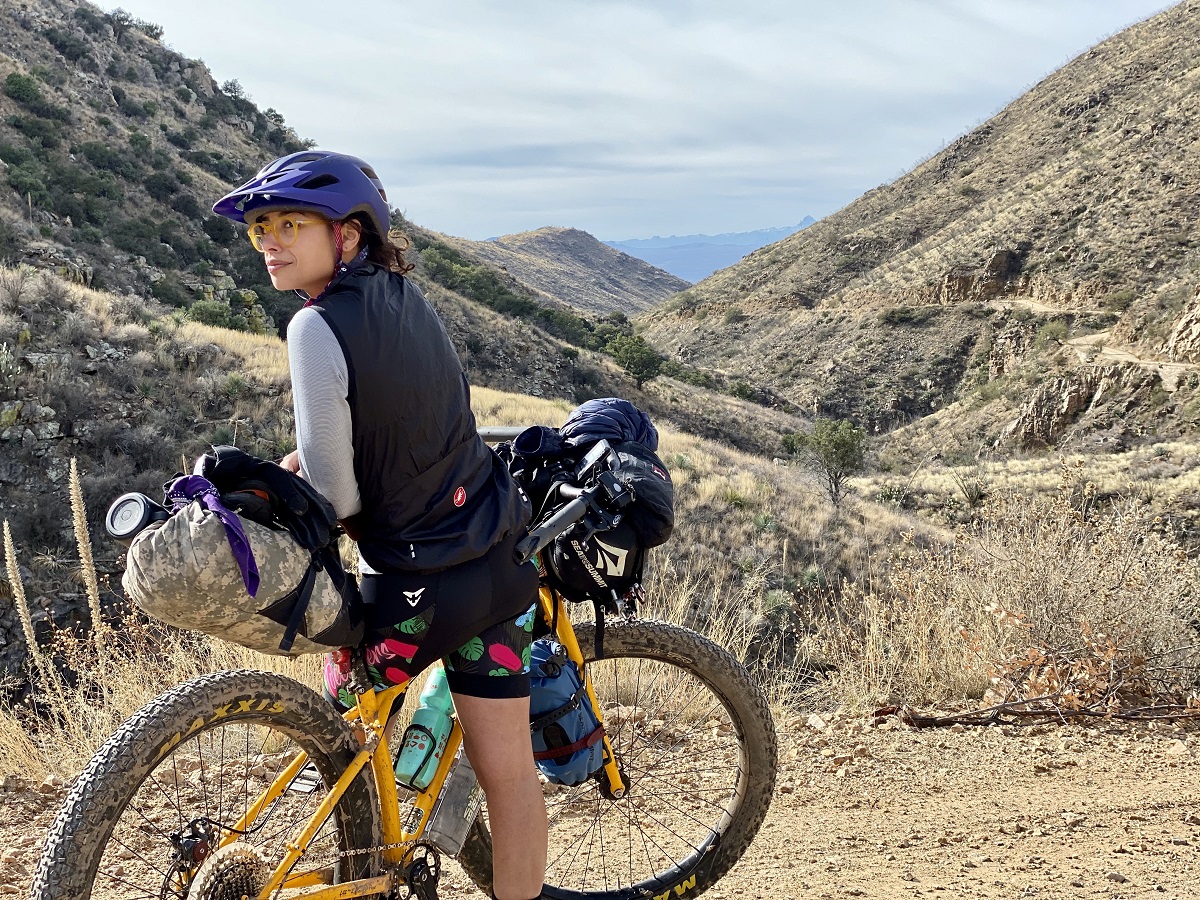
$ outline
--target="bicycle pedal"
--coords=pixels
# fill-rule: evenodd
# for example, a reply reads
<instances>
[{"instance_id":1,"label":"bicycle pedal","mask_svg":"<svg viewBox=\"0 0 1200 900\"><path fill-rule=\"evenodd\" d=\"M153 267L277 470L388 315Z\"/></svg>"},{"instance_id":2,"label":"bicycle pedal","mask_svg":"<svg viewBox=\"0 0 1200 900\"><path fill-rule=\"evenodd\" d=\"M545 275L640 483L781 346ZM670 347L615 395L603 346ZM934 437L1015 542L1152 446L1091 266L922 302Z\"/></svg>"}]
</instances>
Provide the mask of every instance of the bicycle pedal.
<instances>
[{"instance_id":1,"label":"bicycle pedal","mask_svg":"<svg viewBox=\"0 0 1200 900\"><path fill-rule=\"evenodd\" d=\"M323 784L315 764L309 762L300 770L287 787L288 791L307 794L311 794L320 788Z\"/></svg>"}]
</instances>

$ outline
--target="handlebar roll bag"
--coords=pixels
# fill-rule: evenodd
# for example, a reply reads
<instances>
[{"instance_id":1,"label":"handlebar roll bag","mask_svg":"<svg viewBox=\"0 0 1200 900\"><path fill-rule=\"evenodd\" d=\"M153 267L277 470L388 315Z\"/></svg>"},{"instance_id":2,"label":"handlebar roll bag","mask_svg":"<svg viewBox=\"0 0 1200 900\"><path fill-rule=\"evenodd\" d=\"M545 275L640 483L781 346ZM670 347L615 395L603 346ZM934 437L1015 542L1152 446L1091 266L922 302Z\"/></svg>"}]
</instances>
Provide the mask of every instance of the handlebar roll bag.
<instances>
[{"instance_id":1,"label":"handlebar roll bag","mask_svg":"<svg viewBox=\"0 0 1200 900\"><path fill-rule=\"evenodd\" d=\"M146 614L179 628L203 632L266 654L294 656L358 644L363 636L361 600L355 579L343 571L333 545L317 552L303 548L288 530L274 529L242 516L240 521L258 569L259 581L254 596L250 596L221 519L196 500L182 507L164 522L152 524L135 537L128 550L122 584L129 598Z\"/></svg>"}]
</instances>

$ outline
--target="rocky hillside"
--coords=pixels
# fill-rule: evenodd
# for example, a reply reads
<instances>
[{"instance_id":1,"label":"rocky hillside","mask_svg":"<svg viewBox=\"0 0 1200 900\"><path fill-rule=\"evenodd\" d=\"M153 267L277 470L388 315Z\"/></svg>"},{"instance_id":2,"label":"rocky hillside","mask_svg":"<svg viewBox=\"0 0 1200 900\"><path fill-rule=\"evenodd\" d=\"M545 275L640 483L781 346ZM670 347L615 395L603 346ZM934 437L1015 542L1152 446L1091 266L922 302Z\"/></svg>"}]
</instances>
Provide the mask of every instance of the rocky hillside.
<instances>
[{"instance_id":1,"label":"rocky hillside","mask_svg":"<svg viewBox=\"0 0 1200 900\"><path fill-rule=\"evenodd\" d=\"M463 252L503 270L550 299L567 303L583 311L603 315L615 312L631 315L644 311L689 286L688 282L601 242L586 232L572 228L549 227L482 242L476 242L442 236L444 240Z\"/></svg>"},{"instance_id":2,"label":"rocky hillside","mask_svg":"<svg viewBox=\"0 0 1200 900\"><path fill-rule=\"evenodd\" d=\"M88 3L40 0L0 8L0 28L6 37L0 63L0 257L56 269L82 283L152 295L172 305L190 309L198 299L197 317L266 330L265 317L286 318L296 303L271 289L256 254L231 224L208 213L212 202L268 159L306 146L273 109L259 110L235 82L218 85L202 62L185 58L161 43L161 28L118 11L106 13Z\"/></svg>"},{"instance_id":3,"label":"rocky hillside","mask_svg":"<svg viewBox=\"0 0 1200 900\"><path fill-rule=\"evenodd\" d=\"M1200 5L1190 0L1107 40L1057 71L984 124L894 182L872 190L844 209L710 277L648 316L648 336L659 348L689 362L734 374L824 411L854 416L886 431L965 398L989 404L988 394L1008 394L1017 409L1049 393L1051 408L1067 395L1070 413L1031 443L1058 440L1077 415L1109 400L1133 409L1143 431L1164 417L1182 428L1193 417L1190 380L1157 380L1156 365L1200 360L1199 241L1190 215L1200 186L1194 123L1200 111ZM1078 372L1091 364L1080 343L1126 354L1115 363L1137 370L1120 379ZM1008 421L975 436L979 446L1030 429ZM1102 382L1111 390L1101 398L1096 390Z\"/></svg>"}]
</instances>

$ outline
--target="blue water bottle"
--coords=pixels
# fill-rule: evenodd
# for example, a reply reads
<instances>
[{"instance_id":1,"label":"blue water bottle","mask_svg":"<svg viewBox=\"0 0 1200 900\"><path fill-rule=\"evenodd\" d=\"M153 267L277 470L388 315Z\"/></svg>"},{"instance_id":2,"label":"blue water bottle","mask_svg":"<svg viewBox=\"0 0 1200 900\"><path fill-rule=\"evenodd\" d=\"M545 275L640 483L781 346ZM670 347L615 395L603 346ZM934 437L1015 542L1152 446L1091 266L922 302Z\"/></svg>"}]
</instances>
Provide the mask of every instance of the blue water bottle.
<instances>
[{"instance_id":1,"label":"blue water bottle","mask_svg":"<svg viewBox=\"0 0 1200 900\"><path fill-rule=\"evenodd\" d=\"M439 667L432 671L420 696L418 708L414 711L411 722L403 736L402 745L395 764L396 781L414 790L424 790L431 782L443 755L452 726L453 703L443 669Z\"/></svg>"}]
</instances>

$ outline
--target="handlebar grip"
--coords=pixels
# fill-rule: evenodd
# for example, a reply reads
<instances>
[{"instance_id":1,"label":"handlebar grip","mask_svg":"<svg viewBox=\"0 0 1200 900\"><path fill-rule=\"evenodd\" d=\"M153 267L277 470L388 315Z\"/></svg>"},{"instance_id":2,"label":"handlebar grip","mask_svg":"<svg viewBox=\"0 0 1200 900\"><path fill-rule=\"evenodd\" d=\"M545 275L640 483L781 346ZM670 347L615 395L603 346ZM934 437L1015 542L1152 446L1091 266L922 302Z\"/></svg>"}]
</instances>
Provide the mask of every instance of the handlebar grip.
<instances>
[{"instance_id":1,"label":"handlebar grip","mask_svg":"<svg viewBox=\"0 0 1200 900\"><path fill-rule=\"evenodd\" d=\"M530 533L517 544L514 553L517 563L523 563L529 561L555 538L587 513L589 506L587 497L581 495L572 500L555 513L550 519L530 531Z\"/></svg>"},{"instance_id":2,"label":"handlebar grip","mask_svg":"<svg viewBox=\"0 0 1200 900\"><path fill-rule=\"evenodd\" d=\"M568 484L560 484L558 489L560 494L566 499L571 500L579 497L584 492L585 488L581 486Z\"/></svg>"}]
</instances>

